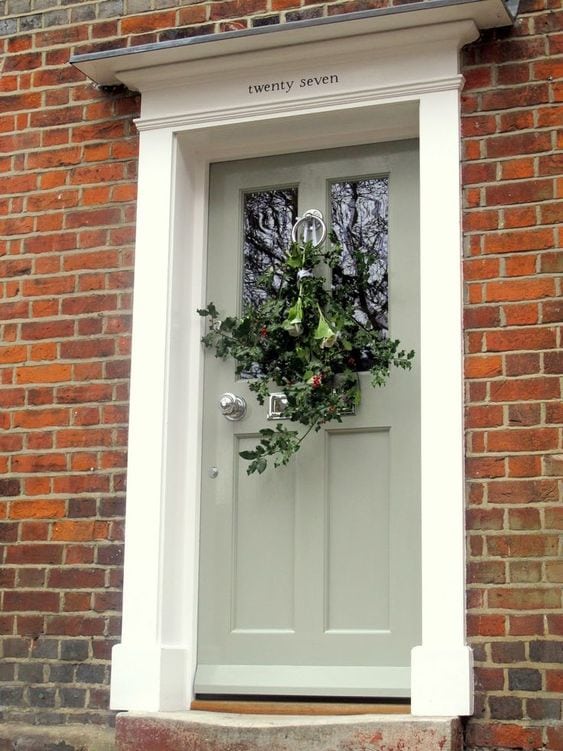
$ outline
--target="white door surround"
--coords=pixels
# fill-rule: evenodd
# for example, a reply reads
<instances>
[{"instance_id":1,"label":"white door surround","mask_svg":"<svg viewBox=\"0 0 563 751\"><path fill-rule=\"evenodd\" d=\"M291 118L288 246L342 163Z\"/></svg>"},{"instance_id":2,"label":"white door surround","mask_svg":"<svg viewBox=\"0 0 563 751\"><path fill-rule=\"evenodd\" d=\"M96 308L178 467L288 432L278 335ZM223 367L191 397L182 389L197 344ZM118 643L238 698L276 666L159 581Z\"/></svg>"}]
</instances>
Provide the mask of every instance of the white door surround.
<instances>
[{"instance_id":1,"label":"white door surround","mask_svg":"<svg viewBox=\"0 0 563 751\"><path fill-rule=\"evenodd\" d=\"M189 705L196 661L202 369L201 320L194 311L204 303L207 232L207 175L210 162L415 137L420 138L421 258L421 405L422 485L422 644L412 652L412 713L416 715L467 715L472 713L472 654L465 642L464 571L460 183L459 48L479 36L469 10L464 17L423 27L379 31L385 26L332 24L332 37L323 41L317 33L287 33L284 46L257 44L250 35L238 54L214 41L216 55L154 66L146 55L135 67L132 55L110 59L113 77L142 92L136 256L122 640L112 653L112 706L117 709L156 711L185 710ZM95 77L96 61L80 66Z\"/></svg>"}]
</instances>

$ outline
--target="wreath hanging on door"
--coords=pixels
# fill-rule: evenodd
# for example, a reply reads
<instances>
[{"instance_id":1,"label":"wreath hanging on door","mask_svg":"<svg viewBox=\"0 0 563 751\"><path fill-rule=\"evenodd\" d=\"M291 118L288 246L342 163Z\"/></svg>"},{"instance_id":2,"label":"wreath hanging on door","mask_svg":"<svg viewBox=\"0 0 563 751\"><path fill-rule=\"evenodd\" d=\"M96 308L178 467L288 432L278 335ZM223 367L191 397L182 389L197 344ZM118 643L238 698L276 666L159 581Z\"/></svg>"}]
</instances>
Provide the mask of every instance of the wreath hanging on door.
<instances>
[{"instance_id":1,"label":"wreath hanging on door","mask_svg":"<svg viewBox=\"0 0 563 751\"><path fill-rule=\"evenodd\" d=\"M401 349L400 341L388 338L369 309L362 304L369 281L369 265L361 250L355 252L356 274L331 291L322 273L323 267L332 273L340 264L342 250L333 234L330 247L316 247L310 242L292 244L282 262L262 275L258 281L261 302L245 312L242 317L229 316L221 320L219 312L212 302L196 312L209 320L208 332L202 339L204 346L214 348L216 357L234 359L236 376L249 378L248 386L261 406L269 397L274 383L285 395L283 418L306 427L300 432L278 422L274 428L260 429L260 441L253 451L240 451L240 456L249 461L247 473L263 473L270 458L275 466L286 465L309 433L332 421L339 422L358 407L361 398L358 370L368 370L372 386L382 386L387 382L392 366L410 370L414 352Z\"/></svg>"}]
</instances>

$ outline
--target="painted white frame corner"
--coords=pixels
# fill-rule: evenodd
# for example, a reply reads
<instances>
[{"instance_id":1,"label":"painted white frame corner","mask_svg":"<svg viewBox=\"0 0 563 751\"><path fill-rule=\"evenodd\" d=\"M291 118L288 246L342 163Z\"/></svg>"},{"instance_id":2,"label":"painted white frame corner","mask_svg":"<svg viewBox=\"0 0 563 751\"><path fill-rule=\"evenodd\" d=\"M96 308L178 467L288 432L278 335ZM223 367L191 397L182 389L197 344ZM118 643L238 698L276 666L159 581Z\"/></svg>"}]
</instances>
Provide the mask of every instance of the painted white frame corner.
<instances>
[{"instance_id":1,"label":"painted white frame corner","mask_svg":"<svg viewBox=\"0 0 563 751\"><path fill-rule=\"evenodd\" d=\"M298 98L272 96L242 102L238 85L252 76L280 75L280 49L248 51L239 58L198 61L124 73L121 79L143 92L136 255L122 641L113 651L111 703L117 709L156 711L186 710L191 698L197 650L197 601L202 369L201 324L194 312L204 302L208 168L209 162L418 136L420 140L421 235L420 242L421 284L422 502L422 642L412 654L412 713L416 715L468 715L473 711L472 655L465 642L464 511L463 470L459 91L462 83L458 67L459 48L479 33L471 20L425 27L422 39L419 30L396 30L285 48L282 58L309 69L340 60L344 83L332 91L306 93ZM447 419L435 419L438 408Z\"/></svg>"}]
</instances>

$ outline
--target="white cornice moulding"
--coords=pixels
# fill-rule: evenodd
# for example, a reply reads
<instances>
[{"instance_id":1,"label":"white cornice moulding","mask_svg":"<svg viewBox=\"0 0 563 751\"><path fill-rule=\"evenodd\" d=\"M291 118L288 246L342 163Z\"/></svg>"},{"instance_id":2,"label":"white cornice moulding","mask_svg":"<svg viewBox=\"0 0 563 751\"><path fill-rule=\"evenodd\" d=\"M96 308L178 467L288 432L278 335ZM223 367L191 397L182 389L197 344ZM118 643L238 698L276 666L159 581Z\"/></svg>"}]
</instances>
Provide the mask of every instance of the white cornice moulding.
<instances>
[{"instance_id":1,"label":"white cornice moulding","mask_svg":"<svg viewBox=\"0 0 563 751\"><path fill-rule=\"evenodd\" d=\"M274 117L287 111L287 103L269 102L262 106L250 105L243 107L222 108L216 111L204 111L193 114L183 114L166 117L139 118L134 121L139 131L169 128L173 130L197 128L204 124L238 122L260 118ZM368 89L339 97L328 96L309 97L300 108L303 113L312 110L322 110L324 103L332 107L360 106L364 103L371 103L375 100L394 102L413 99L415 94L452 90L461 90L463 86L463 76L458 76L425 82L417 85L393 86ZM403 134L399 129L394 132L393 139L406 138L417 135L408 127Z\"/></svg>"},{"instance_id":2,"label":"white cornice moulding","mask_svg":"<svg viewBox=\"0 0 563 751\"><path fill-rule=\"evenodd\" d=\"M514 0L507 2L503 0L422 0L413 4L256 28L252 29L205 36L73 56L70 62L92 80L102 86L124 83L134 90L143 91L145 82L143 72L149 70L154 74L159 68L237 55L244 53L287 47L390 31L413 29L458 21L472 21L480 29L511 25L514 20Z\"/></svg>"}]
</instances>

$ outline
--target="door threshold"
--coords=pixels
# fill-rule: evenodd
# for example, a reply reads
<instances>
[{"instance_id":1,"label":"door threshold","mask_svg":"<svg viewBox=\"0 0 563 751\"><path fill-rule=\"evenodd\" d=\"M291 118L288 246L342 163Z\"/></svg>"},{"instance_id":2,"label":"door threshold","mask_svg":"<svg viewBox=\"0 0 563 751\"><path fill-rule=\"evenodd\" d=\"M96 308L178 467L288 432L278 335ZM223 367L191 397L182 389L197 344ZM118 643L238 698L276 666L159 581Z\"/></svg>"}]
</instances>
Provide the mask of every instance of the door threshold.
<instances>
[{"instance_id":1,"label":"door threshold","mask_svg":"<svg viewBox=\"0 0 563 751\"><path fill-rule=\"evenodd\" d=\"M333 716L360 715L376 714L380 715L397 714L410 715L410 702L366 701L350 701L340 700L332 701L307 699L294 701L265 699L249 699L197 698L191 702L190 709L207 712L259 715Z\"/></svg>"}]
</instances>

